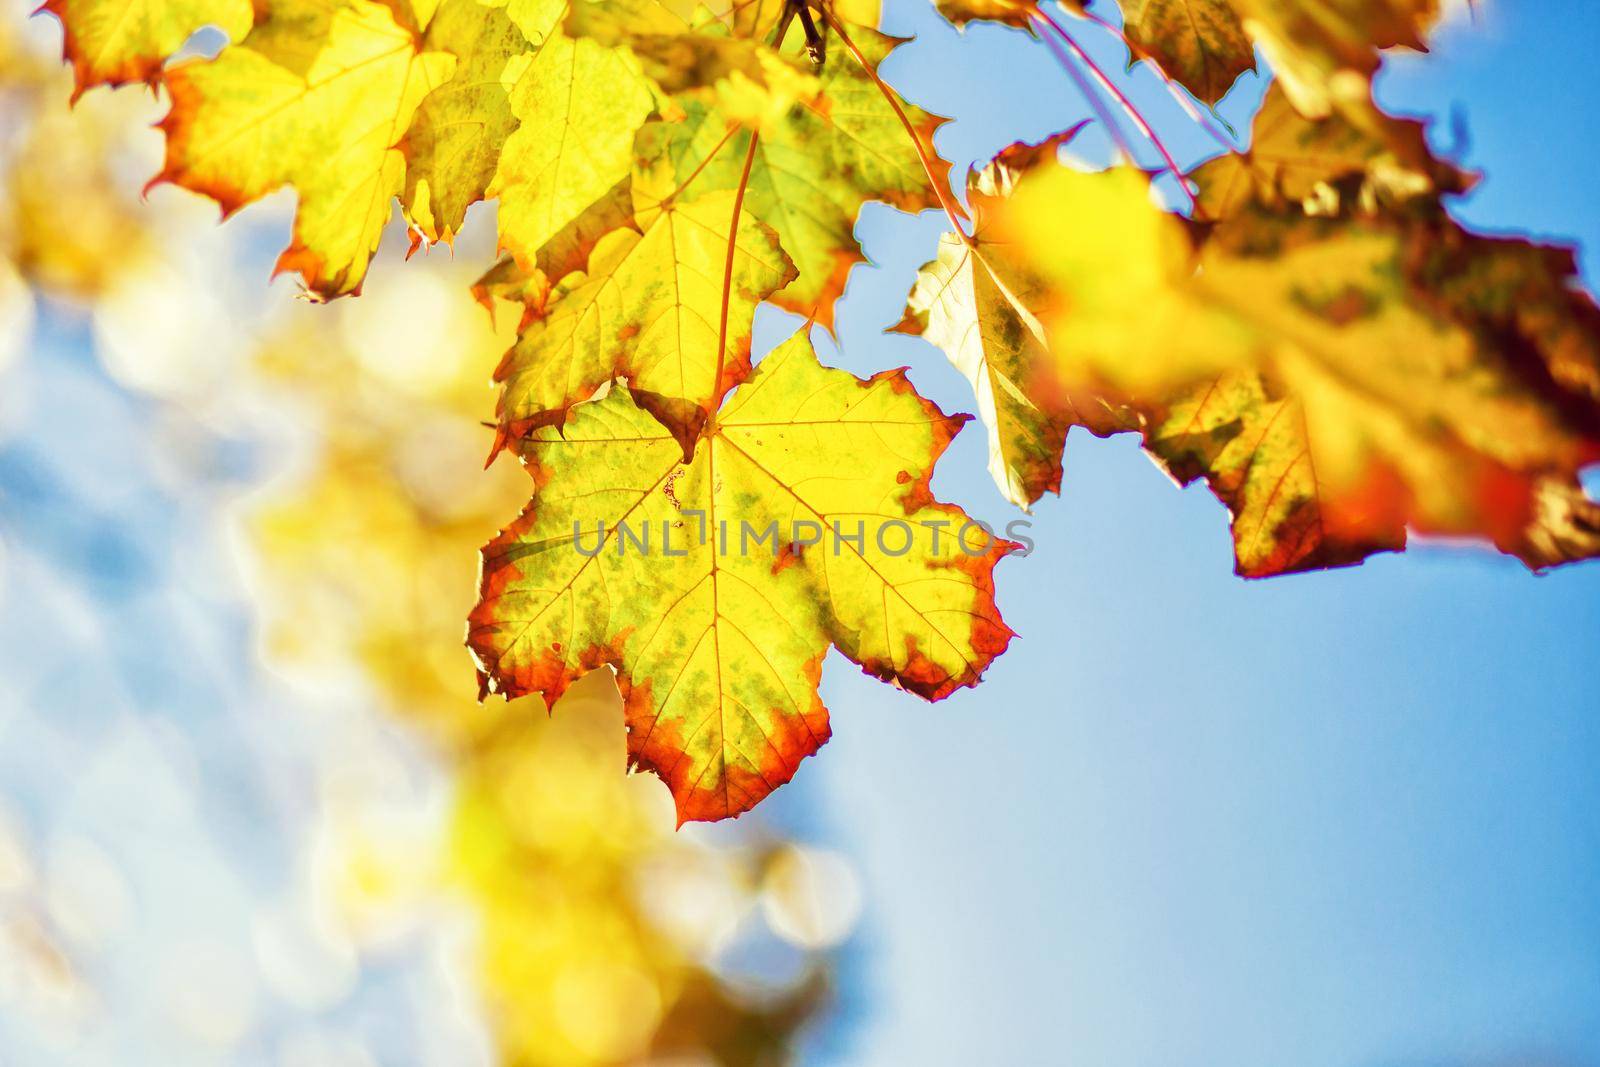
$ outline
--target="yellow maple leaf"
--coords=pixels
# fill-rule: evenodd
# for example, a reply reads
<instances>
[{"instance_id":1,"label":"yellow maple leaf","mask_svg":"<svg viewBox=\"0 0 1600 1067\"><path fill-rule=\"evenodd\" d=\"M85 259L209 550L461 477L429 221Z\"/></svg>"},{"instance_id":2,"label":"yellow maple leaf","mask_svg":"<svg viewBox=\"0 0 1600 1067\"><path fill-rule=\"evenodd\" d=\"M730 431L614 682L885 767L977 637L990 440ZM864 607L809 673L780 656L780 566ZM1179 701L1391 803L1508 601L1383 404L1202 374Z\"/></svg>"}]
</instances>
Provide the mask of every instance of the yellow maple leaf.
<instances>
[{"instance_id":1,"label":"yellow maple leaf","mask_svg":"<svg viewBox=\"0 0 1600 1067\"><path fill-rule=\"evenodd\" d=\"M214 198L228 214L288 183L299 194L293 239L278 261L278 271L299 271L311 292L326 298L358 291L405 179L405 156L397 147L421 98L449 77L457 60L447 53L418 51L416 36L396 23L389 7L374 0L352 0L326 7L301 0L270 0L248 37L214 59L181 63L165 74L174 105L161 125L167 136L167 161L156 181L170 181Z\"/></svg>"},{"instance_id":2,"label":"yellow maple leaf","mask_svg":"<svg viewBox=\"0 0 1600 1067\"><path fill-rule=\"evenodd\" d=\"M682 119L650 123L641 134L638 152L642 158L661 158L691 196L746 185L746 208L775 230L798 271L796 279L773 297L773 302L831 327L834 302L842 294L849 269L862 258L852 230L863 201L879 200L911 213L940 205L934 185L948 182L948 164L939 161L929 176L893 107L867 70L881 62L901 41L854 25L847 31L860 49L866 65L840 47L830 52L818 72L816 88L800 101L758 123L749 123L712 101L684 100ZM912 135L928 144L944 119L903 104ZM744 167L753 129L759 133L746 175Z\"/></svg>"},{"instance_id":3,"label":"yellow maple leaf","mask_svg":"<svg viewBox=\"0 0 1600 1067\"><path fill-rule=\"evenodd\" d=\"M196 31L210 24L237 41L249 30L253 19L251 0L46 0L40 10L54 14L64 26L64 56L72 63L76 80L74 99L93 85L118 85L155 80L167 58L181 48Z\"/></svg>"},{"instance_id":4,"label":"yellow maple leaf","mask_svg":"<svg viewBox=\"0 0 1600 1067\"><path fill-rule=\"evenodd\" d=\"M470 618L469 640L492 690L514 696L537 691L552 701L578 676L607 664L614 668L625 697L631 762L660 774L674 794L680 821L739 815L783 782L829 737L828 718L817 691L823 656L832 645L872 674L933 700L974 683L1011 637L993 605L992 569L1009 545L972 528L960 509L934 501L927 487L933 466L960 424L917 396L897 371L866 380L819 366L803 333L774 351L695 442L693 457L623 387L576 409L566 426L536 431L520 447L538 488L527 511L484 549L482 599Z\"/></svg>"},{"instance_id":5,"label":"yellow maple leaf","mask_svg":"<svg viewBox=\"0 0 1600 1067\"><path fill-rule=\"evenodd\" d=\"M713 412L724 393L747 374L751 327L756 305L793 278L793 269L771 229L739 210L737 194L723 191L683 205L669 198L646 213L643 233L627 227L611 231L595 245L585 273L570 275L557 286L546 307L526 328L495 374L503 386L498 410L502 439L515 437L536 426L560 420L570 406L587 398L611 378L627 377L633 390L662 416L689 420L691 410Z\"/></svg>"},{"instance_id":6,"label":"yellow maple leaf","mask_svg":"<svg viewBox=\"0 0 1600 1067\"><path fill-rule=\"evenodd\" d=\"M635 133L653 109L653 96L636 59L624 49L607 47L587 39L575 40L553 30L511 90L510 107L519 125L506 141L488 194L499 198L500 246L526 265L534 264L541 248L629 174Z\"/></svg>"},{"instance_id":7,"label":"yellow maple leaf","mask_svg":"<svg viewBox=\"0 0 1600 1067\"><path fill-rule=\"evenodd\" d=\"M519 125L511 107L510 86L532 52L523 30L504 11L475 0L443 0L427 25L420 48L423 53L447 53L457 58L452 76L422 99L400 146L407 160L403 203L408 218L427 241L450 241L461 228L467 208L485 196L500 163L503 148Z\"/></svg>"}]
</instances>

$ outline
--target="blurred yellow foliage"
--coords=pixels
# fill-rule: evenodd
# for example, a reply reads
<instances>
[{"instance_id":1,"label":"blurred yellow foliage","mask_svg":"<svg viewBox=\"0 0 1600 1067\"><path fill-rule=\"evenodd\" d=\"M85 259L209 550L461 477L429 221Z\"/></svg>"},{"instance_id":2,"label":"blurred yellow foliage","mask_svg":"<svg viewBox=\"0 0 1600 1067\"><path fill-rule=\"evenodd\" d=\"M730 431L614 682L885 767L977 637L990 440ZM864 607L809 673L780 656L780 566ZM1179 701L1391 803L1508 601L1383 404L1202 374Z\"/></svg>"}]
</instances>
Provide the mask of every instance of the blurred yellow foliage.
<instances>
[{"instance_id":1,"label":"blurred yellow foliage","mask_svg":"<svg viewBox=\"0 0 1600 1067\"><path fill-rule=\"evenodd\" d=\"M267 333L240 387L263 391L273 412L302 427L305 461L282 476L247 520L270 655L292 675L357 683L430 740L456 772L448 851L440 856L430 830L331 791L317 850L325 855L331 902L359 945L378 945L417 920L418 908L441 888L464 894L476 916L480 993L505 1064L786 1063L796 1030L817 1015L826 987L816 941L789 937L809 961L798 978L756 991L717 975L708 963L749 917L776 906L763 895L770 867L793 850L745 825L741 845L711 848L675 832L670 796L655 778L618 774L626 762L618 694L603 671L578 684L552 719L537 700L475 702L462 624L473 602L477 549L528 499L528 477L508 459L483 470L493 432L479 423L494 366L512 340L519 308L503 308L498 330L467 292L473 272L438 257L387 278L365 297L330 308L280 301L258 310ZM70 108L71 74L43 50L51 35L7 19L0 33L0 345L20 347L36 294L68 299L92 310L103 360L122 384L229 413L217 371L259 324L191 284L210 261L178 262L209 230L210 211L185 196L140 204L139 177L153 171L160 140L147 129L161 104L142 88L87 93ZM0 940L44 931L0 920ZM38 941L40 967L62 957L49 941Z\"/></svg>"},{"instance_id":2,"label":"blurred yellow foliage","mask_svg":"<svg viewBox=\"0 0 1600 1067\"><path fill-rule=\"evenodd\" d=\"M141 261L158 220L116 179L119 165L130 163L129 145L141 134L150 105L150 97L136 93L95 93L71 107L72 73L33 47L14 20L0 21L0 254L26 281L56 295L87 299L100 295L113 277ZM144 160L131 159L142 171Z\"/></svg>"},{"instance_id":3,"label":"blurred yellow foliage","mask_svg":"<svg viewBox=\"0 0 1600 1067\"><path fill-rule=\"evenodd\" d=\"M654 777L618 774L626 762L620 698L608 673L595 671L573 687L551 717L537 699L480 703L470 697L472 664L462 642L477 549L528 494L528 476L507 458L482 469L494 433L475 421L496 362L511 343L517 308L501 306L496 330L468 293L467 276L437 258L391 275L356 302L296 310L257 362L269 381L286 389L313 429L316 457L286 480L251 517L269 645L280 662L325 672L353 660L382 699L431 738L455 764L457 782L447 883L470 894L481 923L482 990L507 1064L586 1065L635 1063L667 1053L728 1065L786 1063L794 1029L818 1008L825 984L817 961L795 986L760 996L717 978L705 964L760 904L764 873L793 851L760 837L730 849L710 848L675 832L671 797ZM369 867L353 881L381 894L389 875ZM790 936L803 951L818 944Z\"/></svg>"}]
</instances>

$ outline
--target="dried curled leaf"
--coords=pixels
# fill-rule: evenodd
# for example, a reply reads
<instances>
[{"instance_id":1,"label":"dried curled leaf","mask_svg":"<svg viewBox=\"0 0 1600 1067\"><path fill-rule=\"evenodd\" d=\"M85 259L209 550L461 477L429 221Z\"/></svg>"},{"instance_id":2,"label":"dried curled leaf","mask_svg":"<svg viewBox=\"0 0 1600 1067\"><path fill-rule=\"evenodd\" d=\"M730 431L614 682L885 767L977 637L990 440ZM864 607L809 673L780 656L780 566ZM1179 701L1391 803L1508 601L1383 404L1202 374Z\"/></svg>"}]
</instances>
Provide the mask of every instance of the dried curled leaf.
<instances>
[{"instance_id":1,"label":"dried curled leaf","mask_svg":"<svg viewBox=\"0 0 1600 1067\"><path fill-rule=\"evenodd\" d=\"M990 231L990 216L996 204L1010 194L1014 181L1033 164L1051 160L1072 131L1037 145L1013 145L969 177L968 199L975 227L972 236L945 233L936 258L921 269L911 294L902 332L917 333L940 348L973 385L979 413L989 433L989 471L1007 498L1025 509L1046 492L1059 492L1062 473L1062 452L1069 427L1080 424L1102 434L1128 428L1121 414L1091 401L1080 411L1060 385L1051 364L1042 318L1050 315L1051 288Z\"/></svg>"},{"instance_id":2,"label":"dried curled leaf","mask_svg":"<svg viewBox=\"0 0 1600 1067\"><path fill-rule=\"evenodd\" d=\"M527 512L484 549L482 599L470 618L469 640L492 690L513 696L537 691L553 702L578 675L610 664L625 695L629 761L661 775L673 792L680 820L727 818L746 810L783 782L829 737L828 716L817 691L823 657L831 645L874 675L934 701L975 682L1012 637L995 609L991 572L1008 545L972 531L960 509L934 501L927 487L933 466L961 424L916 395L899 371L864 380L819 366L803 334L773 351L695 443L692 459L624 387L576 409L565 427L537 430L520 445L538 488Z\"/></svg>"}]
</instances>

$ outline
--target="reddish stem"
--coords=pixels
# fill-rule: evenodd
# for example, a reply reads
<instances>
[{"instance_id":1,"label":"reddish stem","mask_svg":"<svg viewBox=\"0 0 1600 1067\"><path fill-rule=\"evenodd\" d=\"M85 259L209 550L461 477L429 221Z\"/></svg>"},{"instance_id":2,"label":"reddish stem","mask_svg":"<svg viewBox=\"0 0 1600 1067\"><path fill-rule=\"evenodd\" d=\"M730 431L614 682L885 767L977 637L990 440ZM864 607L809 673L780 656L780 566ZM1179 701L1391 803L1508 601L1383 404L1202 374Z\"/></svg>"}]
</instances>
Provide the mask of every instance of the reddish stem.
<instances>
[{"instance_id":1,"label":"reddish stem","mask_svg":"<svg viewBox=\"0 0 1600 1067\"><path fill-rule=\"evenodd\" d=\"M727 329L730 310L732 279L742 207L759 140L759 131L753 129L736 192L733 208L724 271L717 352L717 363L712 388L716 392L721 390L726 353Z\"/></svg>"},{"instance_id":2,"label":"reddish stem","mask_svg":"<svg viewBox=\"0 0 1600 1067\"><path fill-rule=\"evenodd\" d=\"M835 16L825 6L819 9L829 26L839 37L858 64L877 87L891 107L911 140L933 191L950 222L955 233L967 244L973 243L960 222L963 214L953 201L947 183L939 180L928 149L912 124L897 95L881 78L874 67L866 58Z\"/></svg>"},{"instance_id":3,"label":"reddish stem","mask_svg":"<svg viewBox=\"0 0 1600 1067\"><path fill-rule=\"evenodd\" d=\"M1113 97L1145 138L1160 154L1167 168L1193 208L1195 200L1181 169L1148 122L1128 98L1104 72L1070 34L1044 8L1035 6L1035 15L1068 48L1079 63L1089 71L1100 86ZM1067 61L1059 50L1051 49L1065 65Z\"/></svg>"},{"instance_id":4,"label":"reddish stem","mask_svg":"<svg viewBox=\"0 0 1600 1067\"><path fill-rule=\"evenodd\" d=\"M1048 27L1036 14L1034 18L1036 32L1064 70L1074 82L1081 94L1100 122L1106 129L1114 144L1124 157L1130 160L1134 158L1131 145L1101 95L1080 68L1050 35Z\"/></svg>"},{"instance_id":5,"label":"reddish stem","mask_svg":"<svg viewBox=\"0 0 1600 1067\"><path fill-rule=\"evenodd\" d=\"M1126 45L1137 58L1148 61L1150 67L1160 79L1170 95L1193 121L1207 132L1222 147L1233 154L1239 151L1236 141L1221 130L1202 112L1190 95L1175 82L1160 65L1134 47L1123 32L1102 17L1092 12L1085 11L1083 17L1094 23Z\"/></svg>"}]
</instances>

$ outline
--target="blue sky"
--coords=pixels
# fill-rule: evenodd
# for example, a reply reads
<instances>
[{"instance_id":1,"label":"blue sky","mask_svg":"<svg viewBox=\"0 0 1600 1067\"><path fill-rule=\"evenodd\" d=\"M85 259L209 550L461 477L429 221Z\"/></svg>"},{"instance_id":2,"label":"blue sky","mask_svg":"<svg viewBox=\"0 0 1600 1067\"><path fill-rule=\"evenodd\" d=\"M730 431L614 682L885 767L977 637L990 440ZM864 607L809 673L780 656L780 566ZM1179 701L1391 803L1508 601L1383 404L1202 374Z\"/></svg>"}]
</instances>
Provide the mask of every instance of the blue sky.
<instances>
[{"instance_id":1,"label":"blue sky","mask_svg":"<svg viewBox=\"0 0 1600 1067\"><path fill-rule=\"evenodd\" d=\"M836 736L776 804L825 811L824 833L862 866L870 904L861 961L862 1006L844 1062L878 1065L1036 1064L1344 1067L1518 1063L1600 1064L1600 708L1593 681L1600 636L1600 564L1537 578L1491 554L1430 546L1351 570L1251 584L1232 578L1225 513L1201 487L1179 492L1130 443L1073 436L1063 495L1037 508L1034 556L1002 565L998 587L1007 616L1022 636L979 688L932 707L872 682L835 655L824 679ZM1470 135L1463 158L1490 176L1458 214L1478 226L1600 242L1591 176L1598 161L1593 65L1600 7L1552 1L1494 5L1478 23L1445 31L1432 57L1397 61L1380 86L1389 107L1437 118L1440 146L1455 144L1454 112ZM1019 138L1035 139L1088 115L1073 87L1042 48L1007 30L978 29L961 38L909 4L891 7L888 28L919 39L892 58L888 76L914 101L957 118L938 146L959 165ZM948 409L971 410L965 382L925 343L878 332L895 321L915 268L930 255L942 219L872 208L857 229L877 267L857 269L840 316L841 364L862 371L909 363L916 384ZM968 428L946 458L935 487L988 519L1012 517L987 478L980 430ZM1179 114L1136 72L1132 85L1157 120L1173 126ZM1245 85L1222 109L1242 128L1260 85ZM1191 157L1205 142L1178 136L1174 146Z\"/></svg>"}]
</instances>

